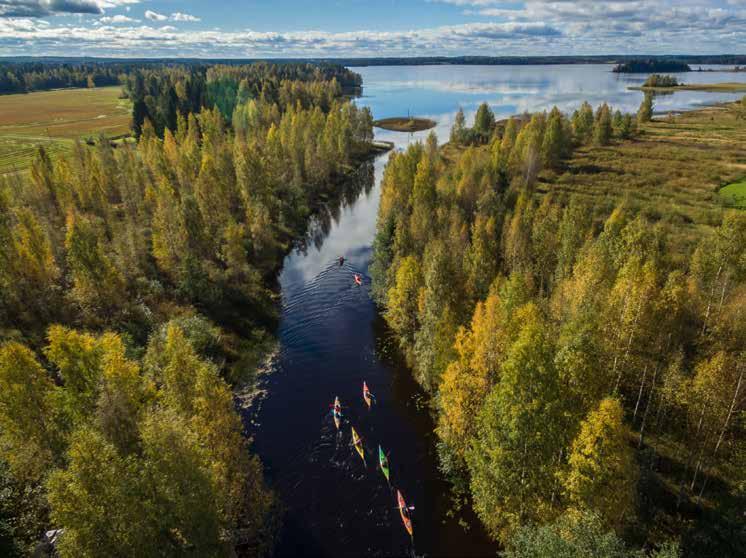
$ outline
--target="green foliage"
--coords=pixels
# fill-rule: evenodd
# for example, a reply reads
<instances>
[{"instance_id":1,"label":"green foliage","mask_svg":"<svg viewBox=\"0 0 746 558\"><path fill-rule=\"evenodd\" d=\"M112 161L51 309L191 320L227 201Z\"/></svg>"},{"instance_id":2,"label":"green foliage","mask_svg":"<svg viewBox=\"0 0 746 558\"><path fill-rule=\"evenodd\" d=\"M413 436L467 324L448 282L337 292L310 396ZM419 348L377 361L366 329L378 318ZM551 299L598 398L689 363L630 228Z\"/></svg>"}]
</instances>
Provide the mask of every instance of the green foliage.
<instances>
[{"instance_id":1,"label":"green foliage","mask_svg":"<svg viewBox=\"0 0 746 558\"><path fill-rule=\"evenodd\" d=\"M611 112L607 104L603 103L599 108L596 115L593 135L594 137L594 143L599 146L604 146L608 144L612 136L612 125Z\"/></svg>"},{"instance_id":2,"label":"green foliage","mask_svg":"<svg viewBox=\"0 0 746 558\"><path fill-rule=\"evenodd\" d=\"M680 84L675 76L670 75L652 74L647 78L643 84L643 87L676 87Z\"/></svg>"},{"instance_id":3,"label":"green foliage","mask_svg":"<svg viewBox=\"0 0 746 558\"><path fill-rule=\"evenodd\" d=\"M654 99L653 95L649 93L645 93L644 98L638 110L637 115L637 119L638 123L644 123L648 122L652 119L654 106Z\"/></svg>"},{"instance_id":4,"label":"green foliage","mask_svg":"<svg viewBox=\"0 0 746 558\"><path fill-rule=\"evenodd\" d=\"M520 309L515 317L522 325L517 337L508 350L505 361L501 366L500 379L486 400L478 418L479 424L477 437L467 456L475 509L491 534L509 534L525 522L548 520L553 516L552 497L557 469L557 456L566 443L562 404L559 395L558 377L552 361L553 348L546 325L535 306L529 304Z\"/></svg>"},{"instance_id":5,"label":"green foliage","mask_svg":"<svg viewBox=\"0 0 746 558\"><path fill-rule=\"evenodd\" d=\"M478 108L475 116L473 128L474 132L478 134L487 140L490 138L495 127L495 119L494 114L489 106L485 101Z\"/></svg>"},{"instance_id":6,"label":"green foliage","mask_svg":"<svg viewBox=\"0 0 746 558\"><path fill-rule=\"evenodd\" d=\"M593 512L584 511L582 512L570 512L550 523L539 526L527 526L520 528L508 543L508 549L501 555L505 558L643 558L647 556L651 558L680 558L681 554L678 543L668 541L659 549L647 555L642 551L636 552L627 549L624 542L612 531L608 531L601 518Z\"/></svg>"},{"instance_id":7,"label":"green foliage","mask_svg":"<svg viewBox=\"0 0 746 558\"><path fill-rule=\"evenodd\" d=\"M0 463L9 467L10 484L0 483L0 542L25 553L47 527L63 528L58 550L62 556L97 556L114 551L124 556L161 555L230 555L236 547L260 556L271 551L278 517L274 497L263 485L261 465L248 451L228 381L251 382L262 353L273 344L268 329L276 313L271 280L291 240L304 228L315 202L334 194L370 151L372 115L342 98L342 88L359 84L359 76L337 66L297 64L208 67L130 68L124 78L133 103L133 124L140 141L112 149L108 141L75 146L67 157L53 158L39 149L29 174L10 177L0 187L0 336L25 341L0 344ZM435 337L447 348L455 326L435 318L439 305L425 312ZM433 197L436 177L423 162L416 196ZM433 359L443 368L452 355L443 348Z\"/></svg>"},{"instance_id":8,"label":"green foliage","mask_svg":"<svg viewBox=\"0 0 746 558\"><path fill-rule=\"evenodd\" d=\"M384 173L373 268L374 292L419 381L435 401L437 445L443 471L461 487L470 487L472 505L492 537L504 541L527 525L547 536L560 532L548 528L557 517L590 512L599 526L587 543L635 557L608 528L650 548L659 545L662 533L684 534L684 552L700 555L710 545L724 555L739 553L740 538L714 535L729 530L743 503L741 481L744 377L740 366L746 334L743 324L744 222L739 212L723 213L709 194L707 215L690 226L698 238L684 241L672 215L685 199L667 205L650 201L660 179L672 196L683 166L696 173L686 161L703 150L686 149L681 160L666 152L672 142L668 129L717 130L718 146L725 133L729 145L718 155L736 163L737 118L732 110L718 111L716 125L705 115L686 117L683 125L651 123L644 138L634 142L616 142L608 149L590 148L635 135L636 119L602 105L596 115L586 103L569 120L557 110L498 123L489 145L480 146L465 133L459 145L450 144L439 151L416 144L392 156ZM576 542L541 540L549 555L576 555ZM649 149L655 153L656 167L635 167ZM657 551L661 556L678 555L678 546L669 543ZM707 161L725 175L736 173L708 155ZM696 503L709 510L706 517L692 513ZM605 182L604 188L594 188L596 176ZM588 550L585 555L604 555L603 550Z\"/></svg>"}]
</instances>

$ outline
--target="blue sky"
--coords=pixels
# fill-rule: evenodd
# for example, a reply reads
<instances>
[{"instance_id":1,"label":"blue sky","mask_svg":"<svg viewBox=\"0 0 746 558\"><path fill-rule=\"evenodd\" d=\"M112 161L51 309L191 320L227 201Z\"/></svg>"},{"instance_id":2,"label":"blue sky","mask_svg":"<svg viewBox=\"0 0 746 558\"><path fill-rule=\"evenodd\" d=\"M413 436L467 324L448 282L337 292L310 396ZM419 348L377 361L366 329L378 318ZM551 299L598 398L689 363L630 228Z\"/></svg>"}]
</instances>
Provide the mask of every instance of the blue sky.
<instances>
[{"instance_id":1,"label":"blue sky","mask_svg":"<svg viewBox=\"0 0 746 558\"><path fill-rule=\"evenodd\" d=\"M746 53L746 0L529 0L521 3L492 0L247 0L0 0L0 55L65 55L163 57L320 57L444 55L514 55L652 53Z\"/></svg>"}]
</instances>

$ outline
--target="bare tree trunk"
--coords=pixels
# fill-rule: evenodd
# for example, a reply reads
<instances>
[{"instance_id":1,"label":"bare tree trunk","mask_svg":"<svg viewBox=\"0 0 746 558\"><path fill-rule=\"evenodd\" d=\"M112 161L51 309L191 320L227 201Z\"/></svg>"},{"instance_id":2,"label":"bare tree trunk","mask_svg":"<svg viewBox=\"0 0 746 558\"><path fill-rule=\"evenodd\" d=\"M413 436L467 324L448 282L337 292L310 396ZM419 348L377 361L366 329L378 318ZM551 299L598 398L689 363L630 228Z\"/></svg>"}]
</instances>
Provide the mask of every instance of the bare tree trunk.
<instances>
[{"instance_id":1,"label":"bare tree trunk","mask_svg":"<svg viewBox=\"0 0 746 558\"><path fill-rule=\"evenodd\" d=\"M684 494L684 488L688 471L691 465L695 452L694 448L689 452L689 456L686 463L685 468L680 481L679 490L676 507L679 508ZM701 430L704 418L704 416L707 404L707 400L704 401L698 425L697 431L694 438L695 442L699 438L699 434Z\"/></svg>"},{"instance_id":2,"label":"bare tree trunk","mask_svg":"<svg viewBox=\"0 0 746 558\"><path fill-rule=\"evenodd\" d=\"M660 366L658 363L655 368L651 384L650 392L646 406L643 415L640 430L638 445L638 449L642 447L644 438L644 433L646 425L648 415L652 402L655 392L657 374Z\"/></svg>"},{"instance_id":3,"label":"bare tree trunk","mask_svg":"<svg viewBox=\"0 0 746 558\"><path fill-rule=\"evenodd\" d=\"M633 415L633 419L632 424L635 422L641 400L644 388L646 378L648 369L648 364L645 364L644 370L636 403Z\"/></svg>"},{"instance_id":4,"label":"bare tree trunk","mask_svg":"<svg viewBox=\"0 0 746 558\"><path fill-rule=\"evenodd\" d=\"M720 446L721 445L727 430L738 400L738 396L742 385L744 373L744 368L741 364L739 367L740 372L739 376L729 410L726 416L717 441L712 453L712 458L714 459ZM703 481L702 486L698 495L698 502L700 502L708 482L708 476Z\"/></svg>"},{"instance_id":5,"label":"bare tree trunk","mask_svg":"<svg viewBox=\"0 0 746 558\"><path fill-rule=\"evenodd\" d=\"M640 302L637 309L632 325L626 348L623 355L623 359L626 363L631 347L635 331L641 308L642 302ZM623 369L620 368L616 381L613 392L614 394L618 393L620 383Z\"/></svg>"},{"instance_id":6,"label":"bare tree trunk","mask_svg":"<svg viewBox=\"0 0 746 558\"><path fill-rule=\"evenodd\" d=\"M711 289L710 294L707 305L702 328L700 335L703 335L705 332L709 318L712 302L715 292L715 284L719 278L722 271L722 263L719 267Z\"/></svg>"}]
</instances>

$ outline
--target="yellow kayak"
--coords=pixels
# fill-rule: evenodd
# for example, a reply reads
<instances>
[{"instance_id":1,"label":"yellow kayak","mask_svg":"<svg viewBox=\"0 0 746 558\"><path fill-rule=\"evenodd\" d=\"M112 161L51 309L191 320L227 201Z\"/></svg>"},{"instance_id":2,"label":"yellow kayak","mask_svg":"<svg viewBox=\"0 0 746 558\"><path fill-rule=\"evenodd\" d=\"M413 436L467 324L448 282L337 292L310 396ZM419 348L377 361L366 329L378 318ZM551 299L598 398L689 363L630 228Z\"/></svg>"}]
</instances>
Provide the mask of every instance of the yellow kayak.
<instances>
[{"instance_id":1,"label":"yellow kayak","mask_svg":"<svg viewBox=\"0 0 746 558\"><path fill-rule=\"evenodd\" d=\"M365 463L365 459L362 441L361 437L358 434L354 427L351 427L352 437L354 446L357 452Z\"/></svg>"}]
</instances>

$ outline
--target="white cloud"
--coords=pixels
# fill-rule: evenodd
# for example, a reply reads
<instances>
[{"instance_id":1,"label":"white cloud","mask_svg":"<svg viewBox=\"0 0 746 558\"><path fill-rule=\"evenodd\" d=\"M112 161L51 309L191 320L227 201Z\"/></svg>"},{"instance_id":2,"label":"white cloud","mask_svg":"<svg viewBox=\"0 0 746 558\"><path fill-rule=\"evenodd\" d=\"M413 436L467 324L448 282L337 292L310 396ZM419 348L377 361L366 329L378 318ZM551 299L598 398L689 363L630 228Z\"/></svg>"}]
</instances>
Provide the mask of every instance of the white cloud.
<instances>
[{"instance_id":1,"label":"white cloud","mask_svg":"<svg viewBox=\"0 0 746 558\"><path fill-rule=\"evenodd\" d=\"M146 10L147 25L121 19L128 16L105 16L98 19L100 25L92 26L90 18L74 23L60 23L61 19L0 18L0 55L63 55L78 54L107 56L194 57L339 57L441 55L484 55L491 56L579 54L718 53L746 50L746 9L741 5L664 0L590 1L586 0L547 2L531 0L507 10L492 0L441 0L461 5L472 11L477 22L446 26L399 31L352 30L344 32L314 30L277 32L225 31L218 29L177 29L164 23L193 21L188 14L178 11L169 15ZM130 0L103 0L125 6ZM9 0L0 0L0 7L8 5Z\"/></svg>"},{"instance_id":2,"label":"white cloud","mask_svg":"<svg viewBox=\"0 0 746 558\"><path fill-rule=\"evenodd\" d=\"M154 21L164 21L168 19L168 16L150 10L146 10L144 14L144 17L149 20Z\"/></svg>"},{"instance_id":3,"label":"white cloud","mask_svg":"<svg viewBox=\"0 0 746 558\"><path fill-rule=\"evenodd\" d=\"M98 23L99 22L103 24L116 23L136 23L141 21L121 14L118 14L113 16L105 16L98 19Z\"/></svg>"},{"instance_id":4,"label":"white cloud","mask_svg":"<svg viewBox=\"0 0 746 558\"><path fill-rule=\"evenodd\" d=\"M188 14L180 12L176 12L171 14L170 18L172 21L187 22L197 22L201 21L201 18Z\"/></svg>"}]
</instances>

